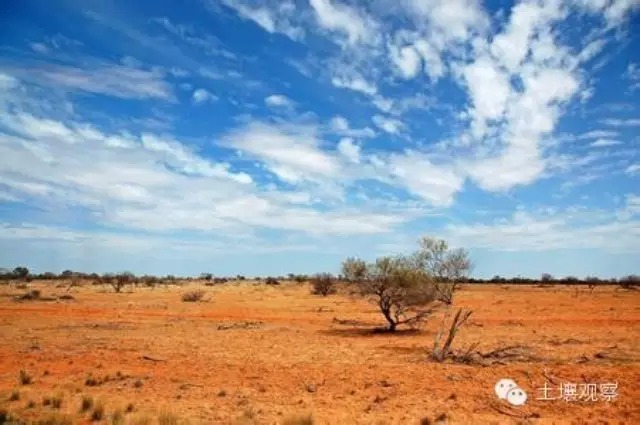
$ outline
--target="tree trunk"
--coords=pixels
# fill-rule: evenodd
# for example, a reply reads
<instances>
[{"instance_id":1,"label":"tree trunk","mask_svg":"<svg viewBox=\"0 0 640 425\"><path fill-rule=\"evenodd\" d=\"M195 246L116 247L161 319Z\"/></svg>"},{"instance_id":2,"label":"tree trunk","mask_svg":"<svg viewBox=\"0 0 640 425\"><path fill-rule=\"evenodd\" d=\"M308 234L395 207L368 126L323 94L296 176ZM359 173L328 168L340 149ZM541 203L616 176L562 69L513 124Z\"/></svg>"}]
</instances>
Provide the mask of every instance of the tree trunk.
<instances>
[{"instance_id":1,"label":"tree trunk","mask_svg":"<svg viewBox=\"0 0 640 425\"><path fill-rule=\"evenodd\" d=\"M443 318L439 329L434 340L432 355L433 358L438 361L443 361L444 357L444 353L441 352L439 348L440 346L440 342L443 336L445 326L451 314L451 306L452 305L448 304L444 313L443 314Z\"/></svg>"},{"instance_id":2,"label":"tree trunk","mask_svg":"<svg viewBox=\"0 0 640 425\"><path fill-rule=\"evenodd\" d=\"M396 329L397 323L393 318L392 316L389 308L383 308L381 305L381 310L385 318L389 324L388 329L390 332L394 332Z\"/></svg>"}]
</instances>

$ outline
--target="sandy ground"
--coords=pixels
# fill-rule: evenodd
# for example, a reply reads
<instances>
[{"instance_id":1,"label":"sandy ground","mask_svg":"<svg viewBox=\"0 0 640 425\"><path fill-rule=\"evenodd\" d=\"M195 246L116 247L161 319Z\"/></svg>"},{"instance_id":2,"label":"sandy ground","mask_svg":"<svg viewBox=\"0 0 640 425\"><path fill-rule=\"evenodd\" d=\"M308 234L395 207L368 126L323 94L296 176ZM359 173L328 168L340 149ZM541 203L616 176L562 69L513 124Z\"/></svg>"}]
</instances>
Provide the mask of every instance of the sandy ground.
<instances>
[{"instance_id":1,"label":"sandy ground","mask_svg":"<svg viewBox=\"0 0 640 425\"><path fill-rule=\"evenodd\" d=\"M63 401L59 411L73 416L78 424L90 423L88 413L78 413L82 396L91 396L103 402L108 415L133 403L134 412L126 415L126 424L167 411L193 424L282 424L289 415L312 414L316 424L419 424L423 417L436 424L436 418L445 414L449 424L500 424L504 423L561 424L601 423L640 424L640 291L624 291L610 286L590 292L587 288L516 286L465 286L456 296L456 306L474 309L473 317L455 342L459 349L478 342L480 351L487 352L505 345L525 345L533 358L528 361L509 361L489 366L430 362L427 357L440 316L432 318L419 333L375 334L369 331L384 322L372 304L341 294L325 297L310 295L307 285L285 284L275 288L248 282L209 287L196 283L116 294L106 288L87 286L70 290L74 300L16 302L11 296L26 292L9 286L0 287L0 407L21 418L35 419L55 409L42 405L43 398L59 395ZM546 380L553 389L562 383L618 383L617 397L611 401L538 400ZM496 398L493 387L499 378L512 378L530 395L526 405L515 408ZM198 287L207 291L206 302L182 303L181 293ZM67 291L52 284L32 282L28 289L41 288L43 296L62 295ZM19 384L19 370L26 370L34 382L28 385ZM89 375L98 380L98 385L85 385ZM338 324L334 319L358 321L354 324ZM19 391L19 400L10 401L12 392Z\"/></svg>"}]
</instances>

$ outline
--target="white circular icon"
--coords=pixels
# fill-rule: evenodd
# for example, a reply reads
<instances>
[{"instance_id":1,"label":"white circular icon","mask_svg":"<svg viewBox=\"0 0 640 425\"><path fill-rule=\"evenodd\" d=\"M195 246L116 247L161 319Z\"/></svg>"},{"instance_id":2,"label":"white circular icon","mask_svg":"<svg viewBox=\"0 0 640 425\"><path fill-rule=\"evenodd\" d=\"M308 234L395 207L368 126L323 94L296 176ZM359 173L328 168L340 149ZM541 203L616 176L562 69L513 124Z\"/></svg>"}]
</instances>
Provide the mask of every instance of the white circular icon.
<instances>
[{"instance_id":1,"label":"white circular icon","mask_svg":"<svg viewBox=\"0 0 640 425\"><path fill-rule=\"evenodd\" d=\"M495 392L499 399L506 399L509 391L513 388L517 387L517 384L511 379L503 378L498 381L495 386Z\"/></svg>"},{"instance_id":2,"label":"white circular icon","mask_svg":"<svg viewBox=\"0 0 640 425\"><path fill-rule=\"evenodd\" d=\"M519 406L524 405L527 399L527 395L525 391L520 388L516 387L510 390L507 395L507 401L511 404L515 406Z\"/></svg>"}]
</instances>

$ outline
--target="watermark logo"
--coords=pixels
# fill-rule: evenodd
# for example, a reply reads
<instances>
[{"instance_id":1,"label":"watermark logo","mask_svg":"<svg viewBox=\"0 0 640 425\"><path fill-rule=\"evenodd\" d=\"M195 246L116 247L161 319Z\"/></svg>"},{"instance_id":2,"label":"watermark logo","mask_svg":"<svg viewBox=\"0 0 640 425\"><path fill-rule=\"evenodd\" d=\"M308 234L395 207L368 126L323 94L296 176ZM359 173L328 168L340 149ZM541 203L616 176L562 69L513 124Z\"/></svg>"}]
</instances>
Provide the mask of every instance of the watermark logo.
<instances>
[{"instance_id":1,"label":"watermark logo","mask_svg":"<svg viewBox=\"0 0 640 425\"><path fill-rule=\"evenodd\" d=\"M554 386L550 385L546 381L542 387L536 388L537 392L536 400L547 401L580 402L599 402L597 401L612 402L618 398L618 382L610 382L596 383L590 382L580 383L564 382ZM494 390L497 397L502 400L506 400L510 404L514 406L523 406L527 401L528 397L527 392L512 379L508 378L501 378L495 385Z\"/></svg>"},{"instance_id":2,"label":"watermark logo","mask_svg":"<svg viewBox=\"0 0 640 425\"><path fill-rule=\"evenodd\" d=\"M521 406L525 404L527 400L527 394L525 390L518 386L516 382L512 379L507 378L503 378L496 383L494 388L495 392L499 399L505 400L512 405L517 406Z\"/></svg>"},{"instance_id":3,"label":"watermark logo","mask_svg":"<svg viewBox=\"0 0 640 425\"><path fill-rule=\"evenodd\" d=\"M557 386L550 386L546 381L543 387L538 388L538 395L537 400L549 401L552 400L558 400L566 402L596 402L598 401L611 402L618 398L618 381L614 382L593 383L587 382L583 383L565 382L561 383Z\"/></svg>"}]
</instances>

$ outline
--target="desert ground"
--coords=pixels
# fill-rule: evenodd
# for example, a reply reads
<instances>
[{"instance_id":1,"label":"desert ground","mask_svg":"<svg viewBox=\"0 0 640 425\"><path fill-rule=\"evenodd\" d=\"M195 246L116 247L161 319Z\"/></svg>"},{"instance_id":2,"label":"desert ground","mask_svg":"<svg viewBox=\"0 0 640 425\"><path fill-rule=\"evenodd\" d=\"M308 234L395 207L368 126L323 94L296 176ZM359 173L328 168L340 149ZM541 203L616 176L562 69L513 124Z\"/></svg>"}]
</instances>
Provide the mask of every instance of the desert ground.
<instances>
[{"instance_id":1,"label":"desert ground","mask_svg":"<svg viewBox=\"0 0 640 425\"><path fill-rule=\"evenodd\" d=\"M34 281L26 289L41 289L41 299L17 301L15 296L26 292L10 284L0 288L0 407L12 416L26 420L67 415L77 424L89 424L96 404L105 407L99 423L154 424L188 423L193 424L302 424L311 416L316 424L511 424L640 424L640 291L627 291L613 286L599 287L592 291L585 286L465 285L456 295L455 306L473 309L473 315L455 340L455 348L463 350L475 343L482 354L507 346L521 346L521 357L497 358L480 364L436 363L427 357L441 316L437 312L418 332L375 333L371 330L385 322L373 304L344 292L324 297L310 294L309 285L292 283L270 286L250 281L205 287L203 282L128 290L117 294L109 287L86 285L68 290L53 283ZM543 384L556 385L563 383L619 383L614 400L538 400ZM529 397L525 406L513 407L495 397L494 384L501 378L513 378ZM202 302L183 302L180 295L195 288L207 291ZM94 402L81 413L83 398ZM33 382L20 382L21 369ZM74 299L59 299L69 293Z\"/></svg>"}]
</instances>

